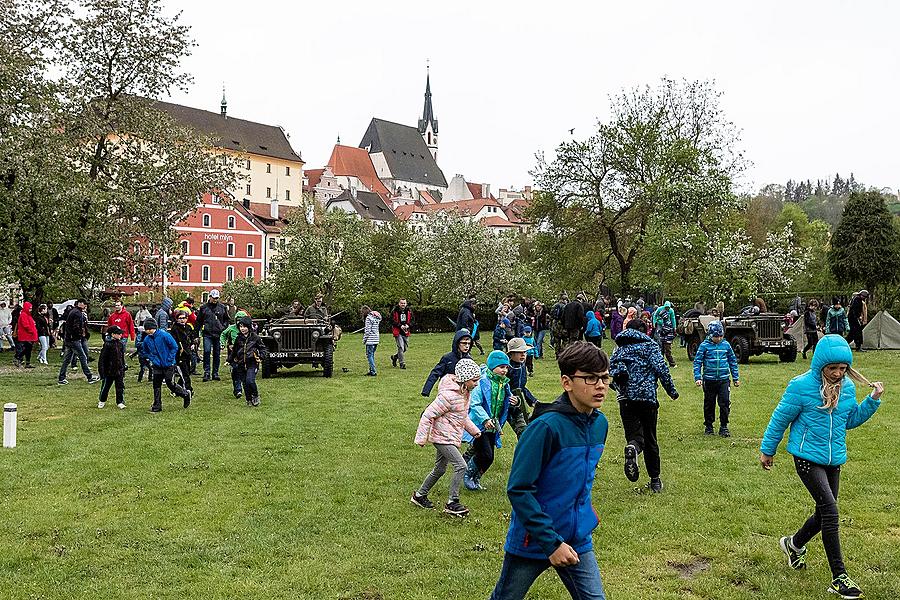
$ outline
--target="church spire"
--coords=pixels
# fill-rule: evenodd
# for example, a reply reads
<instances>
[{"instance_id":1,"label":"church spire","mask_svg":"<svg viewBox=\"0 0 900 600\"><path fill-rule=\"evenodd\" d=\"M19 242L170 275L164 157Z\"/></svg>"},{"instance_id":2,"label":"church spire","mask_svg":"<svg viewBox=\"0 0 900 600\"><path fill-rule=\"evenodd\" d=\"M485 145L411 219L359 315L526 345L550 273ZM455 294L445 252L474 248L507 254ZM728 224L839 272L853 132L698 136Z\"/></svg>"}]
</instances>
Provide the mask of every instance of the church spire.
<instances>
[{"instance_id":1,"label":"church spire","mask_svg":"<svg viewBox=\"0 0 900 600\"><path fill-rule=\"evenodd\" d=\"M225 92L225 86L223 83L223 92L221 101L220 106L220 113L222 117L227 117L227 102Z\"/></svg>"},{"instance_id":2,"label":"church spire","mask_svg":"<svg viewBox=\"0 0 900 600\"><path fill-rule=\"evenodd\" d=\"M426 64L426 82L425 97L423 115L418 124L418 130L422 136L434 159L437 160L437 155L438 143L437 139L438 129L438 122L434 117L432 102L432 95L430 87L430 65Z\"/></svg>"}]
</instances>

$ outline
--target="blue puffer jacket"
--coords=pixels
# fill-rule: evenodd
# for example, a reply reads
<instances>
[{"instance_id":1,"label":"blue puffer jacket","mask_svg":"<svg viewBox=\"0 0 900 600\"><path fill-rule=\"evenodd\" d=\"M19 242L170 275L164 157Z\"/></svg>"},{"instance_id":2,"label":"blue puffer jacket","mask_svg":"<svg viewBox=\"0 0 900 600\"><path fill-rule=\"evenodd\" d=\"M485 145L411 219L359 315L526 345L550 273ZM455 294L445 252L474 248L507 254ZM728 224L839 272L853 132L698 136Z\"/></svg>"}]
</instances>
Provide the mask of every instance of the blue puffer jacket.
<instances>
[{"instance_id":1,"label":"blue puffer jacket","mask_svg":"<svg viewBox=\"0 0 900 600\"><path fill-rule=\"evenodd\" d=\"M142 353L150 362L154 367L169 367L175 365L178 349L178 345L170 333L161 329L157 329L153 335L145 335L142 341Z\"/></svg>"},{"instance_id":2,"label":"blue puffer jacket","mask_svg":"<svg viewBox=\"0 0 900 600\"><path fill-rule=\"evenodd\" d=\"M470 402L469 417L483 433L484 429L484 422L491 419L490 405L491 401L491 385L486 366L481 366L482 376L477 387L470 392ZM500 431L501 432L507 420L512 395L508 380L506 380L500 393L502 397L502 404L497 421L495 430L498 434L495 438L495 446L498 448L502 447ZM467 432L463 433L463 442L472 443L475 439Z\"/></svg>"},{"instance_id":3,"label":"blue puffer jacket","mask_svg":"<svg viewBox=\"0 0 900 600\"><path fill-rule=\"evenodd\" d=\"M562 543L568 543L579 555L592 550L592 533L600 521L591 503L591 491L598 463L603 452L608 431L608 422L604 414L595 410L590 414L578 413L565 393L552 404L537 404L534 417L518 441L510 473L507 492L512 508L512 515L505 546L505 551L517 556L546 560Z\"/></svg>"},{"instance_id":4,"label":"blue puffer jacket","mask_svg":"<svg viewBox=\"0 0 900 600\"><path fill-rule=\"evenodd\" d=\"M670 397L677 398L678 394L674 384L668 367L658 344L645 334L639 331L625 328L615 339L617 347L611 356L609 372L614 382L611 386L618 392L618 401L643 401L658 404L657 393L657 380L661 383Z\"/></svg>"},{"instance_id":5,"label":"blue puffer jacket","mask_svg":"<svg viewBox=\"0 0 900 600\"><path fill-rule=\"evenodd\" d=\"M693 362L693 370L694 380L700 380L702 367L702 379L708 381L718 381L731 379L739 381L738 365L736 356L729 342L724 339L717 344L712 341L712 336L708 336L699 346Z\"/></svg>"},{"instance_id":6,"label":"blue puffer jacket","mask_svg":"<svg viewBox=\"0 0 900 600\"><path fill-rule=\"evenodd\" d=\"M760 451L767 456L774 456L786 429L791 426L786 450L792 455L821 465L832 466L845 464L847 458L846 431L865 423L876 411L881 402L869 396L857 405L855 384L847 377L842 384L838 405L830 412L820 408L823 402L820 390L822 382L822 369L829 364L842 363L852 366L853 355L848 344L840 335L825 335L815 348L809 371L791 380L781 400L774 411L764 435Z\"/></svg>"},{"instance_id":7,"label":"blue puffer jacket","mask_svg":"<svg viewBox=\"0 0 900 600\"><path fill-rule=\"evenodd\" d=\"M601 324L594 313L589 310L586 314L586 324L584 333L585 337L600 337L601 333L602 333Z\"/></svg>"}]
</instances>

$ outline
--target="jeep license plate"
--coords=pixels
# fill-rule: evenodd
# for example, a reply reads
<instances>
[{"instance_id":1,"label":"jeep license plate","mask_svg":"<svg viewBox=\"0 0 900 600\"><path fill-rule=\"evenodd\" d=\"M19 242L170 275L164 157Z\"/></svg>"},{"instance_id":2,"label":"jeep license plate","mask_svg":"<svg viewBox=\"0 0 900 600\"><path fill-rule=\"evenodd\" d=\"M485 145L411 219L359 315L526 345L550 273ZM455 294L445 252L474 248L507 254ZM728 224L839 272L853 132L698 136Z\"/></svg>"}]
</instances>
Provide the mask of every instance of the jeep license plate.
<instances>
[{"instance_id":1,"label":"jeep license plate","mask_svg":"<svg viewBox=\"0 0 900 600\"><path fill-rule=\"evenodd\" d=\"M290 354L291 353L285 352L271 352L270 351L269 356L273 358L288 358Z\"/></svg>"},{"instance_id":2,"label":"jeep license plate","mask_svg":"<svg viewBox=\"0 0 900 600\"><path fill-rule=\"evenodd\" d=\"M312 352L311 355L314 358L320 358L324 356L324 352Z\"/></svg>"}]
</instances>

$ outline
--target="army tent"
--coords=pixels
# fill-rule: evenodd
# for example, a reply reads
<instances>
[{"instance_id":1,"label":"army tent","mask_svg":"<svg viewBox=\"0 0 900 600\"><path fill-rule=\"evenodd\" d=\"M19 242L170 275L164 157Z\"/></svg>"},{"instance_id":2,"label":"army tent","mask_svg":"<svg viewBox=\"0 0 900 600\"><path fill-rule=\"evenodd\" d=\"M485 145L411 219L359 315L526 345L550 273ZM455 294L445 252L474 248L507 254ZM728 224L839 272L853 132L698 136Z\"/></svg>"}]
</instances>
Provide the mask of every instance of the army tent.
<instances>
[{"instance_id":1,"label":"army tent","mask_svg":"<svg viewBox=\"0 0 900 600\"><path fill-rule=\"evenodd\" d=\"M863 330L863 349L881 349L900 350L900 323L895 319L886 311L880 311L870 321Z\"/></svg>"},{"instance_id":2,"label":"army tent","mask_svg":"<svg viewBox=\"0 0 900 600\"><path fill-rule=\"evenodd\" d=\"M802 350L806 343L805 326L804 328L803 314L788 328L787 333L793 337L797 345L798 351ZM824 335L820 330L818 333L819 340Z\"/></svg>"}]
</instances>

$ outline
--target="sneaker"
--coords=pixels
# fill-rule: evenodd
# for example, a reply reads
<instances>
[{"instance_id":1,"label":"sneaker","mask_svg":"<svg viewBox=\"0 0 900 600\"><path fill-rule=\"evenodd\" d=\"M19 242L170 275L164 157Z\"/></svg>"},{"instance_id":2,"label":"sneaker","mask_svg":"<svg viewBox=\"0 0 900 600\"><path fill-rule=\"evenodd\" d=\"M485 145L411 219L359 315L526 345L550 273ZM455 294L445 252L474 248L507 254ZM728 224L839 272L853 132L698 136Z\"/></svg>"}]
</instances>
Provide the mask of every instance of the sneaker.
<instances>
[{"instance_id":1,"label":"sneaker","mask_svg":"<svg viewBox=\"0 0 900 600\"><path fill-rule=\"evenodd\" d=\"M63 380L58 380L58 385L66 385L69 383L67 379L61 379Z\"/></svg>"},{"instance_id":2,"label":"sneaker","mask_svg":"<svg viewBox=\"0 0 900 600\"><path fill-rule=\"evenodd\" d=\"M625 460L624 469L625 475L629 481L636 482L639 477L639 467L637 461L637 452L635 447L632 443L625 446L624 452Z\"/></svg>"},{"instance_id":3,"label":"sneaker","mask_svg":"<svg viewBox=\"0 0 900 600\"><path fill-rule=\"evenodd\" d=\"M239 392L234 392L234 396L236 399L240 399L242 396L243 395L241 391L237 391Z\"/></svg>"},{"instance_id":4,"label":"sneaker","mask_svg":"<svg viewBox=\"0 0 900 600\"><path fill-rule=\"evenodd\" d=\"M723 427L720 427L719 432L719 436L724 437L722 438L727 438L731 437L730 431L729 430L727 426Z\"/></svg>"},{"instance_id":5,"label":"sneaker","mask_svg":"<svg viewBox=\"0 0 900 600\"><path fill-rule=\"evenodd\" d=\"M452 500L445 505L443 512L457 517L464 517L468 515L469 511L468 507L464 506L457 500Z\"/></svg>"},{"instance_id":6,"label":"sneaker","mask_svg":"<svg viewBox=\"0 0 900 600\"><path fill-rule=\"evenodd\" d=\"M126 407L127 406L123 403L119 403L118 405L117 403L117 408L121 409L125 409Z\"/></svg>"},{"instance_id":7,"label":"sneaker","mask_svg":"<svg viewBox=\"0 0 900 600\"><path fill-rule=\"evenodd\" d=\"M163 406L155 404L151 406L150 412L157 413L162 411L162 407Z\"/></svg>"},{"instance_id":8,"label":"sneaker","mask_svg":"<svg viewBox=\"0 0 900 600\"><path fill-rule=\"evenodd\" d=\"M428 499L427 495L420 495L416 492L414 492L410 499L411 503L421 508L426 509L432 509L435 505Z\"/></svg>"},{"instance_id":9,"label":"sneaker","mask_svg":"<svg viewBox=\"0 0 900 600\"><path fill-rule=\"evenodd\" d=\"M659 477L655 477L650 479L649 486L651 492L656 493L660 493L663 488L663 483Z\"/></svg>"},{"instance_id":10,"label":"sneaker","mask_svg":"<svg viewBox=\"0 0 900 600\"><path fill-rule=\"evenodd\" d=\"M396 368L397 366L398 356L395 354L390 357L392 364L392 366Z\"/></svg>"},{"instance_id":11,"label":"sneaker","mask_svg":"<svg viewBox=\"0 0 900 600\"><path fill-rule=\"evenodd\" d=\"M833 580L829 588L829 591L840 596L840 598L849 600L861 598L863 597L863 593L857 584L845 573L844 573Z\"/></svg>"},{"instance_id":12,"label":"sneaker","mask_svg":"<svg viewBox=\"0 0 900 600\"><path fill-rule=\"evenodd\" d=\"M204 374L203 378L202 379L203 382L208 382L210 381L210 377L209 374Z\"/></svg>"},{"instance_id":13,"label":"sneaker","mask_svg":"<svg viewBox=\"0 0 900 600\"><path fill-rule=\"evenodd\" d=\"M790 536L785 536L780 538L779 545L782 550L787 557L789 567L796 570L801 570L806 568L806 553L807 551L805 547L798 551L793 549Z\"/></svg>"},{"instance_id":14,"label":"sneaker","mask_svg":"<svg viewBox=\"0 0 900 600\"><path fill-rule=\"evenodd\" d=\"M705 435L714 435L714 430L712 426L706 426L705 429Z\"/></svg>"},{"instance_id":15,"label":"sneaker","mask_svg":"<svg viewBox=\"0 0 900 600\"><path fill-rule=\"evenodd\" d=\"M27 364L23 366L25 367L23 368L28 369L32 369L36 368L33 366L35 365Z\"/></svg>"},{"instance_id":16,"label":"sneaker","mask_svg":"<svg viewBox=\"0 0 900 600\"><path fill-rule=\"evenodd\" d=\"M479 489L479 485L477 481L467 472L464 476L464 485L467 489L471 491L475 491Z\"/></svg>"},{"instance_id":17,"label":"sneaker","mask_svg":"<svg viewBox=\"0 0 900 600\"><path fill-rule=\"evenodd\" d=\"M259 396L253 396L250 400L250 405L254 407L258 407L260 405L260 401Z\"/></svg>"},{"instance_id":18,"label":"sneaker","mask_svg":"<svg viewBox=\"0 0 900 600\"><path fill-rule=\"evenodd\" d=\"M183 397L183 408L187 408L190 406L193 395L193 391L191 390L186 390L186 396Z\"/></svg>"},{"instance_id":19,"label":"sneaker","mask_svg":"<svg viewBox=\"0 0 900 600\"><path fill-rule=\"evenodd\" d=\"M221 381L220 377L218 374L214 374L212 377L212 380L217 381Z\"/></svg>"},{"instance_id":20,"label":"sneaker","mask_svg":"<svg viewBox=\"0 0 900 600\"><path fill-rule=\"evenodd\" d=\"M101 401L99 401L97 407L99 409L103 409L105 406L105 402Z\"/></svg>"},{"instance_id":21,"label":"sneaker","mask_svg":"<svg viewBox=\"0 0 900 600\"><path fill-rule=\"evenodd\" d=\"M102 379L100 377L95 375L96 376L92 376L87 382L89 384L93 384L98 382Z\"/></svg>"},{"instance_id":22,"label":"sneaker","mask_svg":"<svg viewBox=\"0 0 900 600\"><path fill-rule=\"evenodd\" d=\"M403 370L407 369L406 368L406 365L402 363L400 365L400 369Z\"/></svg>"}]
</instances>

